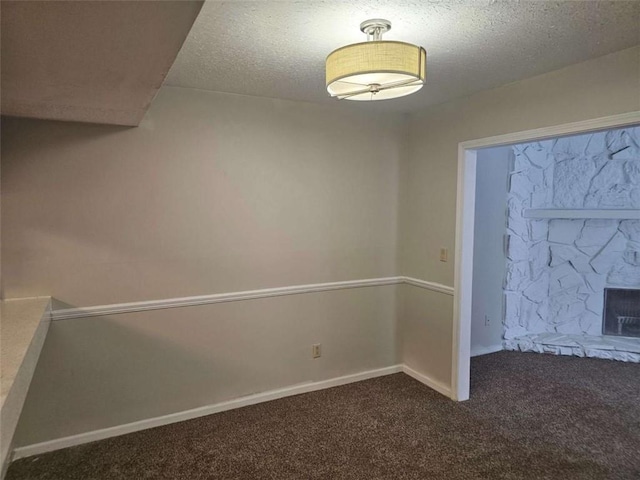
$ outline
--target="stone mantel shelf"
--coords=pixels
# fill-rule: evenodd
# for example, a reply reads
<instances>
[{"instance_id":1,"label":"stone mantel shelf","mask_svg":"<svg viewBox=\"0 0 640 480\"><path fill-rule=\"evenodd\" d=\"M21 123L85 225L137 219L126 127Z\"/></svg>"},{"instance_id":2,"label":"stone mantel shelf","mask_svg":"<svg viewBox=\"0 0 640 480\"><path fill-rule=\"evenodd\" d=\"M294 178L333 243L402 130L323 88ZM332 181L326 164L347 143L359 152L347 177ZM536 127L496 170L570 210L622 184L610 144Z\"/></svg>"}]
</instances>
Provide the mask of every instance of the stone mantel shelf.
<instances>
[{"instance_id":1,"label":"stone mantel shelf","mask_svg":"<svg viewBox=\"0 0 640 480\"><path fill-rule=\"evenodd\" d=\"M551 208L547 209L525 209L523 215L524 218L539 219L640 219L640 209L568 209Z\"/></svg>"}]
</instances>

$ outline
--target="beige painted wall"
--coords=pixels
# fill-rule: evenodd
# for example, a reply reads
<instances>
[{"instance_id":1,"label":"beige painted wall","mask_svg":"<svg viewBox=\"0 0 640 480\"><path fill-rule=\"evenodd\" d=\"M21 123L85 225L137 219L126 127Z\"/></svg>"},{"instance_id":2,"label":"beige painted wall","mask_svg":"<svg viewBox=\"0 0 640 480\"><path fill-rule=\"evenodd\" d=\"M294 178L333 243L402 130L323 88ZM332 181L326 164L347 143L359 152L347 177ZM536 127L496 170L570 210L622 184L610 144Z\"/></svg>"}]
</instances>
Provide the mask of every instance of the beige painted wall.
<instances>
[{"instance_id":1,"label":"beige painted wall","mask_svg":"<svg viewBox=\"0 0 640 480\"><path fill-rule=\"evenodd\" d=\"M318 293L140 313L59 321L52 323L25 405L16 436L16 445L21 446L199 407L251 394L310 381L317 381L396 364L394 344L395 285ZM323 344L322 358L311 359L311 346L314 342Z\"/></svg>"},{"instance_id":2,"label":"beige painted wall","mask_svg":"<svg viewBox=\"0 0 640 480\"><path fill-rule=\"evenodd\" d=\"M451 323L453 314L452 305L452 296L408 285L402 285L398 287L397 307L398 315L398 354L401 362L413 369L446 386L450 386L450 379L451 361L446 359L451 355L452 332Z\"/></svg>"},{"instance_id":3,"label":"beige painted wall","mask_svg":"<svg viewBox=\"0 0 640 480\"><path fill-rule=\"evenodd\" d=\"M405 275L452 286L454 275L453 255L455 234L458 142L640 110L640 46L579 64L440 105L410 117L409 152L401 168L400 241L400 272ZM418 291L403 304L405 311L399 328L405 339L403 354L410 367L445 383L450 384L451 352L451 310L438 307L435 314L428 307L427 300L434 294ZM432 351L423 347L423 339L429 335L436 335L431 344L446 346ZM439 250L442 246L450 249L451 261L444 263L439 261ZM452 306L452 296L445 299Z\"/></svg>"},{"instance_id":4,"label":"beige painted wall","mask_svg":"<svg viewBox=\"0 0 640 480\"><path fill-rule=\"evenodd\" d=\"M86 306L395 275L396 267L398 168L404 125L402 116L372 117L362 113L340 113L329 106L164 87L138 129L5 118L2 124L2 172L3 220L2 243L4 297L48 295L71 306Z\"/></svg>"},{"instance_id":5,"label":"beige painted wall","mask_svg":"<svg viewBox=\"0 0 640 480\"><path fill-rule=\"evenodd\" d=\"M3 275L5 296L51 295L59 302L74 307L396 275L398 170L406 133L405 116L375 117L343 108L164 87L138 129L6 118L2 121ZM17 445L25 445L185 410L271 389L389 366L396 363L396 286L355 289L104 317L53 322L19 427ZM311 344L322 343L323 357L314 361L311 357Z\"/></svg>"}]
</instances>

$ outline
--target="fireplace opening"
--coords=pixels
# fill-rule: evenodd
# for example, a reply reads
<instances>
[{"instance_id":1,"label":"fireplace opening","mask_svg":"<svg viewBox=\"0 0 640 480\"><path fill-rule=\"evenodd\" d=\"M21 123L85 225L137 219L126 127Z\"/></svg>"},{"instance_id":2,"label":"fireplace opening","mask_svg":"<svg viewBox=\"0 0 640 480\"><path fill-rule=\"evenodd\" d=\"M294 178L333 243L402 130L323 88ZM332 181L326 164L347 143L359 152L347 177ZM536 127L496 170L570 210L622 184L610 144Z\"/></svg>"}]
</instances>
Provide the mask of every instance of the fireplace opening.
<instances>
[{"instance_id":1,"label":"fireplace opening","mask_svg":"<svg viewBox=\"0 0 640 480\"><path fill-rule=\"evenodd\" d=\"M605 288L604 314L603 323L603 335L611 335L633 337L640 337L640 289L621 289Z\"/></svg>"}]
</instances>

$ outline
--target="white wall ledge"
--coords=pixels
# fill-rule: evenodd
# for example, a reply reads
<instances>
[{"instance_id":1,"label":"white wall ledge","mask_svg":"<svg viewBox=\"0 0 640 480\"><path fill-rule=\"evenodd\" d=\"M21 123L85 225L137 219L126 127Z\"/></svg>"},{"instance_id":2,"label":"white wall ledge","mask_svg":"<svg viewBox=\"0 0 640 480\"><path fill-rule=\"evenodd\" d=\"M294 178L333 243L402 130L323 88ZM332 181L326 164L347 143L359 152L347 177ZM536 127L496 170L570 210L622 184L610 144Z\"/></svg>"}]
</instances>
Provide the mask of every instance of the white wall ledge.
<instances>
[{"instance_id":1,"label":"white wall ledge","mask_svg":"<svg viewBox=\"0 0 640 480\"><path fill-rule=\"evenodd\" d=\"M640 209L565 209L552 208L548 209L525 209L523 213L523 218L542 219L640 219Z\"/></svg>"},{"instance_id":2,"label":"white wall ledge","mask_svg":"<svg viewBox=\"0 0 640 480\"><path fill-rule=\"evenodd\" d=\"M0 384L1 388L0 405L0 422L2 426L0 441L0 478L2 478L7 468L14 434L37 362L44 343L50 322L50 297L39 297L38 298L7 300L0 302L0 334L2 338L2 348L0 356Z\"/></svg>"}]
</instances>

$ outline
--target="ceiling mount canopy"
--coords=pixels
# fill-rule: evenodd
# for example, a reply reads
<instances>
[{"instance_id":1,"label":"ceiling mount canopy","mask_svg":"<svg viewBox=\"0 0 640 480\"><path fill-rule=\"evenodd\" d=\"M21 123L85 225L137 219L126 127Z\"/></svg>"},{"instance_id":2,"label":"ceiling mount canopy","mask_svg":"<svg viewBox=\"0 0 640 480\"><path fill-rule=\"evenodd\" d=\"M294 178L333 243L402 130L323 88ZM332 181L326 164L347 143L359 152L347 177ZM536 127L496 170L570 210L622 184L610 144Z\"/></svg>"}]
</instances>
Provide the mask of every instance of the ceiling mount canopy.
<instances>
[{"instance_id":1,"label":"ceiling mount canopy","mask_svg":"<svg viewBox=\"0 0 640 480\"><path fill-rule=\"evenodd\" d=\"M424 48L409 43L393 41L383 41L381 36L391 28L391 22L383 19L371 19L361 23L360 30L368 36L366 42L344 46L330 53L326 60L326 82L327 90L331 96L340 99L367 101L389 99L408 95L417 91L423 86L426 76L426 52Z\"/></svg>"}]
</instances>

